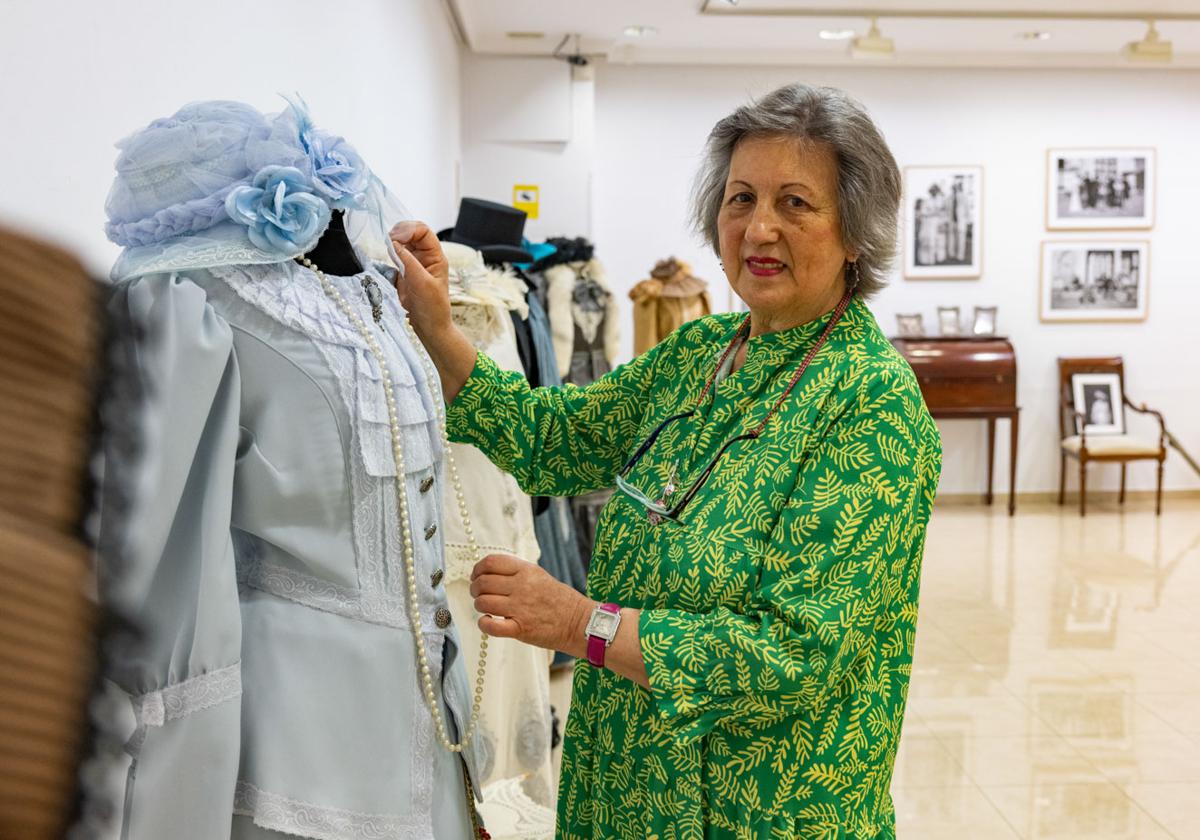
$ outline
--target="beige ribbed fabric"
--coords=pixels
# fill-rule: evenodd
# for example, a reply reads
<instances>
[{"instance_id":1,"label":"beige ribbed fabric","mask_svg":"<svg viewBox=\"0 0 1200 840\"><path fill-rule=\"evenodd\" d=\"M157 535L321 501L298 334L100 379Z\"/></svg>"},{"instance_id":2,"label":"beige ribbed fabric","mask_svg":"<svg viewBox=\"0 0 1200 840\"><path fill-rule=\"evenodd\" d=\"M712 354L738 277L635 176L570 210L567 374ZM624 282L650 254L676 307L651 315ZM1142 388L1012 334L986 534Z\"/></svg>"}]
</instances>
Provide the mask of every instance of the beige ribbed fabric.
<instances>
[{"instance_id":1,"label":"beige ribbed fabric","mask_svg":"<svg viewBox=\"0 0 1200 840\"><path fill-rule=\"evenodd\" d=\"M78 262L61 250L11 232L0 230L0 838L60 838L71 809L87 698L94 665L94 609L84 590L89 573L87 551L78 535L92 415L98 340L95 285Z\"/></svg>"}]
</instances>

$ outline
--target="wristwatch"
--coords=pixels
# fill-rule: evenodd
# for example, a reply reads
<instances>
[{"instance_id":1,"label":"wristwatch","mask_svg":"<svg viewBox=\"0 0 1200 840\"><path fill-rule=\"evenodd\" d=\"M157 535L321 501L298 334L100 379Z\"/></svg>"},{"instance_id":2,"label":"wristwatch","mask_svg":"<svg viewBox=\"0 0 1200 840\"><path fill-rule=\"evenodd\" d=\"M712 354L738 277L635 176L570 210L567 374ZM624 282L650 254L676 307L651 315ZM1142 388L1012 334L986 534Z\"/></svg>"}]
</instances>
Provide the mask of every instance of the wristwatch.
<instances>
[{"instance_id":1,"label":"wristwatch","mask_svg":"<svg viewBox=\"0 0 1200 840\"><path fill-rule=\"evenodd\" d=\"M607 648L615 638L621 621L621 609L616 603L604 603L594 609L586 628L585 633L588 639L587 652L588 660L593 667L603 668L605 664L605 656Z\"/></svg>"}]
</instances>

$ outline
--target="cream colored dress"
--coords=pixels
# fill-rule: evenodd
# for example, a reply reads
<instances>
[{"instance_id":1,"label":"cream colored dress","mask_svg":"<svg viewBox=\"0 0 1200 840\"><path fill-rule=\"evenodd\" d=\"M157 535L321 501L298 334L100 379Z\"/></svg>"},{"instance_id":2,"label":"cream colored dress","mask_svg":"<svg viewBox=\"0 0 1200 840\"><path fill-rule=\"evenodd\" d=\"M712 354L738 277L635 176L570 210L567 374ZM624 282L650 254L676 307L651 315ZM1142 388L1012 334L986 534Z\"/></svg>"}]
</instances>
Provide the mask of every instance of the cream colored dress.
<instances>
[{"instance_id":1,"label":"cream colored dress","mask_svg":"<svg viewBox=\"0 0 1200 840\"><path fill-rule=\"evenodd\" d=\"M554 808L556 785L552 775L549 667L553 653L509 639L491 639L478 737L484 739L486 759L482 774L483 784L511 782L494 790L518 788L541 809ZM525 308L523 283L514 276L485 268L478 253L461 245L443 243L452 268L451 292L453 320L477 347L507 370L522 371L510 311ZM464 444L450 445L481 557L493 553L512 554L536 565L540 555L534 529L531 503L513 478L496 467L475 447ZM481 635L468 585L475 560L466 535L451 484L444 484L447 593L471 674L477 661ZM489 825L492 808L485 790L482 812Z\"/></svg>"}]
</instances>

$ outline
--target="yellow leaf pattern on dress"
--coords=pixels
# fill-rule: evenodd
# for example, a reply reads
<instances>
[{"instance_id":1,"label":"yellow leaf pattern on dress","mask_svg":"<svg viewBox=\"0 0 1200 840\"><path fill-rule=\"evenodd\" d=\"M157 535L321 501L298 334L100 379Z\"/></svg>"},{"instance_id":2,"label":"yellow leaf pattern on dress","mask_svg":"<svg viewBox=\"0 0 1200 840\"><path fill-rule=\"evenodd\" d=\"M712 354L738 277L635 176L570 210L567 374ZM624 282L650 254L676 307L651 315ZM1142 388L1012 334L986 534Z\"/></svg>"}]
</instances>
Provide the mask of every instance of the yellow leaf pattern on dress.
<instances>
[{"instance_id":1,"label":"yellow leaf pattern on dress","mask_svg":"<svg viewBox=\"0 0 1200 840\"><path fill-rule=\"evenodd\" d=\"M682 524L651 524L639 506L618 492L602 513L588 580L590 597L641 609L640 640L652 690L581 663L576 674L563 758L558 835L563 840L614 838L669 840L844 840L894 839L894 812L888 791L910 676L924 535L941 466L940 440L909 367L887 342L865 304L856 298L799 384L757 440L734 443L685 512ZM670 425L628 478L649 495L657 497L678 461L677 486L685 489L728 440L757 427L826 323L826 319L750 340L745 365L713 388L703 405L695 406L704 384L743 316L710 316L686 325L657 347L586 388L531 389L519 375L501 371L484 355L447 414L453 438L477 445L533 495L573 495L605 487L648 434L667 417L697 407L694 417Z\"/></svg>"}]
</instances>

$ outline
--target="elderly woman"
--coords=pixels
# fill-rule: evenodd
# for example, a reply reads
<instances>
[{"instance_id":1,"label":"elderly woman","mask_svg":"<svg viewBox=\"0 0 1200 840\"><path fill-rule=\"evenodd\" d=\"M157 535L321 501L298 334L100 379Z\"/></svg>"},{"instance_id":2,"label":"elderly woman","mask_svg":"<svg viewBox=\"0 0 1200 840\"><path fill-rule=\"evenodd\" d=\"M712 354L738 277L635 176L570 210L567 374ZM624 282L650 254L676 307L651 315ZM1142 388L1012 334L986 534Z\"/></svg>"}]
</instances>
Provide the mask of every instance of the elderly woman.
<instances>
[{"instance_id":1,"label":"elderly woman","mask_svg":"<svg viewBox=\"0 0 1200 840\"><path fill-rule=\"evenodd\" d=\"M528 563L494 554L476 567L472 588L484 631L580 656L566 736L558 831L561 838L893 838L894 812L889 790L911 668L921 554L940 467L940 442L911 370L886 340L864 301L880 288L893 252L900 184L896 165L879 131L859 104L837 90L792 84L732 113L713 128L695 196L695 222L722 260L729 282L750 312L709 316L684 326L658 346L586 388L535 389L476 352L451 324L444 257L427 227L410 225L393 232L408 272L399 292L444 381L451 435L478 446L532 494L569 496L616 484L619 490L602 514L585 598Z\"/></svg>"}]
</instances>

